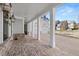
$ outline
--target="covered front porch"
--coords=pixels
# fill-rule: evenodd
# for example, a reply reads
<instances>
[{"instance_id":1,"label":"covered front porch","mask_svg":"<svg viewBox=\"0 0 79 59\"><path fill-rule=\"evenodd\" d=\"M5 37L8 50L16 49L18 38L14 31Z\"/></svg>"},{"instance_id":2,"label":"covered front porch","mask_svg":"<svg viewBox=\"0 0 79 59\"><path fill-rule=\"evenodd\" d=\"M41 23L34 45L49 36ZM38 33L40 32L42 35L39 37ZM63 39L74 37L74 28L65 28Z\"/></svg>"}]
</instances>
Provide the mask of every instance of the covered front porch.
<instances>
[{"instance_id":1,"label":"covered front porch","mask_svg":"<svg viewBox=\"0 0 79 59\"><path fill-rule=\"evenodd\" d=\"M31 3L27 4L29 3L22 4L12 3L11 5L10 14L9 18L7 18L3 17L4 16L3 13L4 13L2 9L0 9L0 18L2 19L0 19L2 23L0 23L1 24L1 28L0 32L1 32L0 36L0 40L1 48L0 46L1 52L0 50L0 55L49 55L53 54L48 51L48 50L54 48L56 48L55 37L55 8L59 5L61 4L55 3L35 3L37 4L33 3ZM42 15L46 15L44 14L49 13L49 24L48 22L49 28L48 27L49 31L49 35L45 36L45 35L40 33L45 32L44 30L42 31L40 30L44 27L41 27L42 22L41 19L42 17L43 19ZM7 27L5 26L4 28L4 24L6 25L3 21L4 18L5 18L6 22L7 20ZM5 39L8 39L4 41L4 34L6 34L8 38ZM47 39L48 37L48 41L45 43L46 42L42 40L46 38ZM18 40L14 40L14 37L18 38L16 39ZM8 6L7 4L5 7ZM25 50L22 50L24 49L25 49ZM26 50L26 54L25 51ZM8 53L5 53L6 52Z\"/></svg>"},{"instance_id":2,"label":"covered front porch","mask_svg":"<svg viewBox=\"0 0 79 59\"><path fill-rule=\"evenodd\" d=\"M59 5L61 4L53 3L37 3L39 4L35 3L37 4L32 3L31 5L31 3L27 4L29 3L23 4L15 4L17 3L13 4L12 4L11 8L12 6L11 11L12 9L11 13L14 18L11 18L15 20L11 22L10 19L8 23L9 23L8 26L8 30L7 28L8 32L8 33L5 34L9 37L12 37L16 34L23 34L23 33L27 34L33 38L37 39L39 42L41 40L41 36L40 38L41 33L41 29L42 29L40 25L41 25L41 21L40 23L41 19L41 16L46 13L48 12L49 14L50 19L49 22L49 27L50 25L49 32L49 36L50 36L49 40L49 44L47 44L51 47L55 48L55 8ZM3 36L4 32L3 34L4 31L2 31L6 28L3 28L5 26L3 24L5 23L1 23L2 26L0 26L4 29L1 30L2 33L0 39L1 37L0 41L1 40L0 42L3 43L3 42L4 34ZM3 22L4 17L2 16L4 12L2 12L1 15L1 21ZM38 29L34 30L35 29L35 25L34 27L35 23L34 23L35 19L37 24L36 27ZM36 30L36 34L35 32Z\"/></svg>"},{"instance_id":3,"label":"covered front porch","mask_svg":"<svg viewBox=\"0 0 79 59\"><path fill-rule=\"evenodd\" d=\"M0 32L0 55L3 56L1 55L6 56L4 55L9 56L51 56L53 55L55 56L66 55L64 56L69 55L77 55L75 56L79 55L79 46L78 48L79 42L79 38L72 37L63 35L55 34L55 12L57 7L63 5L61 4L54 3L50 4L46 3L45 4L43 3L39 4L41 3L34 4L36 3L29 4L25 3L26 4L19 4L15 3L17 4L12 4L11 9L7 9L9 12L9 17L4 17L4 15L7 16L5 15L7 11L6 10L5 12L6 8L2 9L1 8L4 8L0 6L0 27L1 27ZM4 34L6 34L8 38L4 40Z\"/></svg>"}]
</instances>

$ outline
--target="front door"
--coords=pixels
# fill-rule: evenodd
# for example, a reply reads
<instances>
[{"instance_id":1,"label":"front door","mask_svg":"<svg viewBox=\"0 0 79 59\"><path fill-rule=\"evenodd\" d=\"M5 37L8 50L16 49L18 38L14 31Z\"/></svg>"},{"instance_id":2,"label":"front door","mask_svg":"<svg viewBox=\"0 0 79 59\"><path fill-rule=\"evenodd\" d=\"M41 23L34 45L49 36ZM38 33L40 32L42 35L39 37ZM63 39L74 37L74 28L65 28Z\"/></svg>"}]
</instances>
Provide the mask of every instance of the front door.
<instances>
[{"instance_id":1,"label":"front door","mask_svg":"<svg viewBox=\"0 0 79 59\"><path fill-rule=\"evenodd\" d=\"M8 21L5 20L8 19L8 12L7 11L3 11L3 41L7 39L8 37Z\"/></svg>"}]
</instances>

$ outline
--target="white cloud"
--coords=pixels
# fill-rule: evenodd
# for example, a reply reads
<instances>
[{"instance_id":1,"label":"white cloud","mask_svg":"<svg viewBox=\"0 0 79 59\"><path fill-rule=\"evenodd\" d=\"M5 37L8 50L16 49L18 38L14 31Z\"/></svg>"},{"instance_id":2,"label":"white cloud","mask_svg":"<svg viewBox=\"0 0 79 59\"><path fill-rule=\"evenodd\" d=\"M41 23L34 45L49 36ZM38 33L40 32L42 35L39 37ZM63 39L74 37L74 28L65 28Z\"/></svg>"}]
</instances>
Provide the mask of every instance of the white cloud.
<instances>
[{"instance_id":1,"label":"white cloud","mask_svg":"<svg viewBox=\"0 0 79 59\"><path fill-rule=\"evenodd\" d=\"M62 15L64 15L68 14L73 13L74 9L69 7L68 7L64 8L64 9L60 11Z\"/></svg>"}]
</instances>

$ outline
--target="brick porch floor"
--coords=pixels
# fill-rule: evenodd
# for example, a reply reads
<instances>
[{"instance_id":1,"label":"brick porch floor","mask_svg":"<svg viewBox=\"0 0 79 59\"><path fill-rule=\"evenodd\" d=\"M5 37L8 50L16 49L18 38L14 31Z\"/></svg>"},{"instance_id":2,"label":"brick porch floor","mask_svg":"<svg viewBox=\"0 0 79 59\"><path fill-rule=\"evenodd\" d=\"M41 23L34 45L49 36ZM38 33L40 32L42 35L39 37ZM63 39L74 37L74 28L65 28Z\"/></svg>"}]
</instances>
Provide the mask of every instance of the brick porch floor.
<instances>
[{"instance_id":1,"label":"brick porch floor","mask_svg":"<svg viewBox=\"0 0 79 59\"><path fill-rule=\"evenodd\" d=\"M58 55L67 55L63 53L58 49L56 48L54 49L55 48L51 48L46 44L45 44L42 42L32 38L33 37L31 37L27 35L24 37L18 37L18 40L8 40L4 43L3 43L1 47L0 45L0 55L5 56L45 56Z\"/></svg>"}]
</instances>

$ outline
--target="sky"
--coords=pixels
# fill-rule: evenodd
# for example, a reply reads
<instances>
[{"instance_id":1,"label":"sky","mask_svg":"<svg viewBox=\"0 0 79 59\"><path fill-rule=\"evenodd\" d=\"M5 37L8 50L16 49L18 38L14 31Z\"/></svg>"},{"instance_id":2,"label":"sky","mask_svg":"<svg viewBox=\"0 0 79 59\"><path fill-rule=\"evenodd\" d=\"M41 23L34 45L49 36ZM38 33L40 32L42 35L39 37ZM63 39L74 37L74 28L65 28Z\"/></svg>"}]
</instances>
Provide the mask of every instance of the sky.
<instances>
[{"instance_id":1,"label":"sky","mask_svg":"<svg viewBox=\"0 0 79 59\"><path fill-rule=\"evenodd\" d=\"M79 23L79 4L77 3L68 3L70 4L67 3L62 5L57 7L56 10L55 19L58 20L63 21L63 20L76 21L74 22Z\"/></svg>"}]
</instances>

